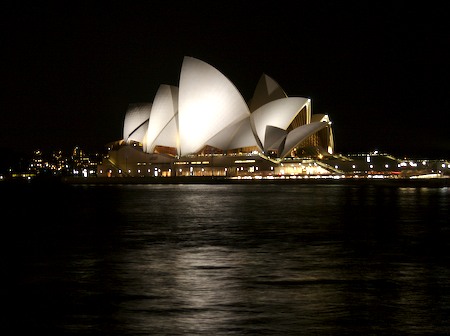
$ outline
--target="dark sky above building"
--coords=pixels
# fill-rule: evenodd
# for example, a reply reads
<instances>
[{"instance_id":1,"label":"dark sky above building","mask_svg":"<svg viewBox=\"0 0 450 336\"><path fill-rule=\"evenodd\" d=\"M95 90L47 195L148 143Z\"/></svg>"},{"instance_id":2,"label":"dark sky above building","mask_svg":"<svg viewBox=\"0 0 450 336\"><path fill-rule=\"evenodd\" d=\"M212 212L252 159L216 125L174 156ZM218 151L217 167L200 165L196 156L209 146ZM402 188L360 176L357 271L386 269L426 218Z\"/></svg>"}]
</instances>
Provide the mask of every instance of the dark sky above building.
<instances>
[{"instance_id":1,"label":"dark sky above building","mask_svg":"<svg viewBox=\"0 0 450 336\"><path fill-rule=\"evenodd\" d=\"M263 72L275 79L288 95L312 98L313 113L327 113L333 121L336 153L378 150L400 156L442 158L450 157L449 115L450 109L450 35L448 15L443 2L413 3L404 1L190 1L181 1L73 2L48 3L16 1L3 5L0 16L1 34L1 149L30 152L35 149L50 150L69 150L77 145L88 151L103 149L106 143L121 139L124 114L129 103L151 102L160 84L178 85L181 63L185 55L198 58L214 66L233 82L247 101Z\"/></svg>"}]
</instances>

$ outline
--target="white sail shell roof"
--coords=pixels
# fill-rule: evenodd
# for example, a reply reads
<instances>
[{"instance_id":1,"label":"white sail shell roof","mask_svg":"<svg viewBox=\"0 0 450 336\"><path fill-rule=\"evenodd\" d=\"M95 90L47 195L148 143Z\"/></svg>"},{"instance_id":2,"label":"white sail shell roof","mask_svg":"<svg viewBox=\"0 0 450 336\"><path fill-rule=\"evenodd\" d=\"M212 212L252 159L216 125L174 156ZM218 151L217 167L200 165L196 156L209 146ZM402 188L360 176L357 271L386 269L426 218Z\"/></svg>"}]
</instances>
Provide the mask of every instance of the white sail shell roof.
<instances>
[{"instance_id":1,"label":"white sail shell roof","mask_svg":"<svg viewBox=\"0 0 450 336\"><path fill-rule=\"evenodd\" d=\"M177 120L174 116L166 126L161 132L155 140L151 150L152 153L156 146L161 146L177 148L177 152L179 152L178 135L178 131Z\"/></svg>"},{"instance_id":2,"label":"white sail shell roof","mask_svg":"<svg viewBox=\"0 0 450 336\"><path fill-rule=\"evenodd\" d=\"M213 146L219 148L223 150L227 150L246 147L250 147L257 146L257 143L252 131L250 123L250 117L244 119L225 128L214 136L214 137L207 141L207 145Z\"/></svg>"},{"instance_id":3,"label":"white sail shell roof","mask_svg":"<svg viewBox=\"0 0 450 336\"><path fill-rule=\"evenodd\" d=\"M257 142L252 130L250 122L250 118L246 118L237 125L237 129L235 134L232 140L229 144L228 149L233 149L247 147L251 147L258 146Z\"/></svg>"},{"instance_id":4,"label":"white sail shell roof","mask_svg":"<svg viewBox=\"0 0 450 336\"><path fill-rule=\"evenodd\" d=\"M178 147L177 142L177 129L175 121L175 117L178 111L178 88L174 86L164 85L160 85L154 99L150 115L146 141L145 151L152 153L156 145L172 147Z\"/></svg>"},{"instance_id":5,"label":"white sail shell roof","mask_svg":"<svg viewBox=\"0 0 450 336\"><path fill-rule=\"evenodd\" d=\"M143 123L130 134L127 140L128 141L135 141L140 143L144 143L145 141L148 128L148 123L149 125L148 119Z\"/></svg>"},{"instance_id":6,"label":"white sail shell roof","mask_svg":"<svg viewBox=\"0 0 450 336\"><path fill-rule=\"evenodd\" d=\"M266 131L264 143L264 151L266 152L270 150L278 150L279 147L282 143L286 137L287 133L287 131L281 128L271 126L267 125L269 126L266 126Z\"/></svg>"},{"instance_id":7,"label":"white sail shell roof","mask_svg":"<svg viewBox=\"0 0 450 336\"><path fill-rule=\"evenodd\" d=\"M207 63L191 57L185 57L183 61L180 77L179 90L179 125L180 155L184 155L197 152L205 145L208 140L212 138L225 128L232 124L242 120L249 116L250 114L247 104L232 82L216 69Z\"/></svg>"},{"instance_id":8,"label":"white sail shell roof","mask_svg":"<svg viewBox=\"0 0 450 336\"><path fill-rule=\"evenodd\" d=\"M295 129L288 133L284 147L284 149L279 157L284 158L290 151L310 136L322 129L328 126L328 123L324 122L313 122L308 124L301 126Z\"/></svg>"},{"instance_id":9,"label":"white sail shell roof","mask_svg":"<svg viewBox=\"0 0 450 336\"><path fill-rule=\"evenodd\" d=\"M250 118L254 132L257 135L261 148L265 148L264 141L266 137L266 126L272 126L286 130L297 114L301 111L303 107L309 103L309 99L301 97L289 97L272 101L262 106L252 113Z\"/></svg>"},{"instance_id":10,"label":"white sail shell roof","mask_svg":"<svg viewBox=\"0 0 450 336\"><path fill-rule=\"evenodd\" d=\"M327 114L311 115L311 99L300 97L288 97L281 87L269 76L263 75L258 83L249 107L232 82L216 69L203 61L190 57L185 57L182 64L179 87L161 84L152 103L130 104L125 116L123 132L123 139L128 142L135 141L142 143L144 152L154 153L156 146L176 148L177 156L183 156L197 153L207 145L226 151L247 147L258 147L261 152L276 151L281 159L287 155L304 140L327 126L328 134L327 144L320 144L327 147L328 152L332 153L334 145L331 124Z\"/></svg>"},{"instance_id":11,"label":"white sail shell roof","mask_svg":"<svg viewBox=\"0 0 450 336\"><path fill-rule=\"evenodd\" d=\"M139 133L141 137L138 137L136 133L134 136L132 134L137 132L137 130L143 126L145 122L147 122L149 118L152 105L151 103L142 103L138 104L130 104L126 112L124 120L123 134L123 138L126 142L132 140L142 142L144 134L142 133L142 129ZM146 128L144 132L145 134ZM137 140L135 139L140 138Z\"/></svg>"}]
</instances>

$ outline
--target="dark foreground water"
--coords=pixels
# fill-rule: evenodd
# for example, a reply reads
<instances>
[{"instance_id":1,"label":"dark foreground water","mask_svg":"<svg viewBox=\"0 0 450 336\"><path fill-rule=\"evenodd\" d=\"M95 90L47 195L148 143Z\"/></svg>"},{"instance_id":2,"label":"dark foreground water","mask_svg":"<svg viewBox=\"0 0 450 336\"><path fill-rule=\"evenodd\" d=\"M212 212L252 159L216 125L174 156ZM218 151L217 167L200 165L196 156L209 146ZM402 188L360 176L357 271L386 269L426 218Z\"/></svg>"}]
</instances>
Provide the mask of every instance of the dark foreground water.
<instances>
[{"instance_id":1,"label":"dark foreground water","mask_svg":"<svg viewBox=\"0 0 450 336\"><path fill-rule=\"evenodd\" d=\"M1 243L1 307L0 334L6 335L327 335L450 335L450 188L407 188L383 186L319 185L165 185L65 186L0 185L2 200Z\"/></svg>"}]
</instances>

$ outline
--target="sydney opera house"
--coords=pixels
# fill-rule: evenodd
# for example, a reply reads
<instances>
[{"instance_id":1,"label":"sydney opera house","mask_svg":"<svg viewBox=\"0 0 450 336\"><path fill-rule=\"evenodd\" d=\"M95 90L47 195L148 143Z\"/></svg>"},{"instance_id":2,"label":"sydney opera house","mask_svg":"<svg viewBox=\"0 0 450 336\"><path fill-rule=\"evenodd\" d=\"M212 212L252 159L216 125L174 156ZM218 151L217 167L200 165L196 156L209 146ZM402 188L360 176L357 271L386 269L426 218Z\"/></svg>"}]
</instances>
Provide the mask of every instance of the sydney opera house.
<instances>
[{"instance_id":1,"label":"sydney opera house","mask_svg":"<svg viewBox=\"0 0 450 336\"><path fill-rule=\"evenodd\" d=\"M193 176L264 177L287 173L292 174L305 174L310 169L322 169L310 163L309 159L331 155L334 147L331 123L328 116L323 114L312 114L311 99L302 97L289 97L275 80L263 74L257 84L251 99L247 102L232 82L217 69L203 61L192 57L184 57L181 68L179 86L160 85L152 102L134 104L130 104L124 118L122 139L108 144L108 155L98 169L97 176L127 176L131 177L146 176Z\"/></svg>"}]
</instances>

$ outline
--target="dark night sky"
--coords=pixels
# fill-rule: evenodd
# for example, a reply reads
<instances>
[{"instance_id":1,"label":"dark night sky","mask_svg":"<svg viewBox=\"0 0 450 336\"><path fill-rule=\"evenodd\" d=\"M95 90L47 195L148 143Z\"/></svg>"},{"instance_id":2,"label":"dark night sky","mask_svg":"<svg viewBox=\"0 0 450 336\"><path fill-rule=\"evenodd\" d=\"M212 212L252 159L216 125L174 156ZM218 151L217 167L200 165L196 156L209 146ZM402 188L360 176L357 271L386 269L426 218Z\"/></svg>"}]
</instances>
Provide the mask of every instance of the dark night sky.
<instances>
[{"instance_id":1,"label":"dark night sky","mask_svg":"<svg viewBox=\"0 0 450 336\"><path fill-rule=\"evenodd\" d=\"M124 115L129 103L152 101L160 84L177 85L183 56L194 56L214 66L233 82L248 101L261 74L266 73L277 81L289 96L311 97L314 113L327 113L333 122L336 152L345 153L377 149L400 156L442 158L450 158L450 139L448 128L450 105L450 35L448 14L442 2L413 4L405 1L366 1L345 2L297 1L229 1L129 1L120 6L109 2L60 2L56 7L40 2L29 4L18 1L3 5L0 16L1 34L1 149L28 153L38 148L45 150L71 150L76 144L88 151L103 149L105 144L121 138Z\"/></svg>"}]
</instances>

